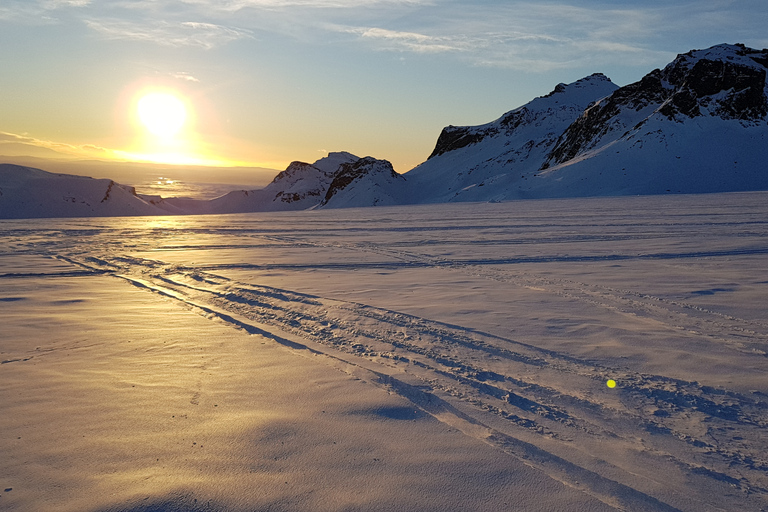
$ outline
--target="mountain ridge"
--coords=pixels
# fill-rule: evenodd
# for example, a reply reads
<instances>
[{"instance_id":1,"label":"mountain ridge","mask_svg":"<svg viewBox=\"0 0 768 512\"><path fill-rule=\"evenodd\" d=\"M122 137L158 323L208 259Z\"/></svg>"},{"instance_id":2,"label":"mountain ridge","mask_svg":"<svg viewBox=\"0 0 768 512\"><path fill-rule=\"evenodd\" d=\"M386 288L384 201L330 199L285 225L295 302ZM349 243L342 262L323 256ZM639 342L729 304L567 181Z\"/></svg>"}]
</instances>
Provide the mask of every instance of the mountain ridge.
<instances>
[{"instance_id":1,"label":"mountain ridge","mask_svg":"<svg viewBox=\"0 0 768 512\"><path fill-rule=\"evenodd\" d=\"M313 163L293 162L261 190L236 190L211 200L160 197L136 193L135 189L107 180L57 175L19 166L3 166L0 175L0 218L56 216L133 215L234 213L470 201L498 201L534 198L768 190L768 50L754 50L742 44L724 44L680 54L664 68L652 70L638 81L620 88L599 72L569 84L559 83L550 93L540 96L486 124L475 126L447 126L442 130L428 159L404 174L397 174L389 161L334 151Z\"/></svg>"}]
</instances>

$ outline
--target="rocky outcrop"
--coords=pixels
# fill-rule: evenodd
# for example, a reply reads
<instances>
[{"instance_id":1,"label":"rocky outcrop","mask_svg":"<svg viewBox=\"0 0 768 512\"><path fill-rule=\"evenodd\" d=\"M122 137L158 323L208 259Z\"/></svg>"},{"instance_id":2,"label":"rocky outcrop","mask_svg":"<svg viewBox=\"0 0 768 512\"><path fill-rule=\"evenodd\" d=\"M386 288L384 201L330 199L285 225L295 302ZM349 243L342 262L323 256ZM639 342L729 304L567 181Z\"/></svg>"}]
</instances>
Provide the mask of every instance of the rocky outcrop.
<instances>
[{"instance_id":1,"label":"rocky outcrop","mask_svg":"<svg viewBox=\"0 0 768 512\"><path fill-rule=\"evenodd\" d=\"M587 109L562 135L541 168L546 169L553 165L561 164L600 146L638 131L651 119L660 117L680 123L692 118L706 116L749 123L765 122L768 111L768 97L766 93L766 75L768 59L768 50L753 50L741 45L719 45L708 49L693 51L680 55L662 70L656 69L637 82L621 88L608 97Z\"/></svg>"},{"instance_id":2,"label":"rocky outcrop","mask_svg":"<svg viewBox=\"0 0 768 512\"><path fill-rule=\"evenodd\" d=\"M571 84L559 84L549 93L521 107L506 113L499 119L491 123L478 126L448 126L443 129L437 140L435 147L427 160L469 146L476 145L490 138L501 137L510 137L521 127L543 121L543 117L552 114L554 110L570 110L574 112L566 122L571 122L591 102L614 91L616 87L603 73L596 73Z\"/></svg>"},{"instance_id":3,"label":"rocky outcrop","mask_svg":"<svg viewBox=\"0 0 768 512\"><path fill-rule=\"evenodd\" d=\"M396 172L389 161L366 157L353 162L342 164L334 175L332 181L320 206L343 207L389 205L401 203L406 181L404 177Z\"/></svg>"},{"instance_id":4,"label":"rocky outcrop","mask_svg":"<svg viewBox=\"0 0 768 512\"><path fill-rule=\"evenodd\" d=\"M490 127L483 129L478 129L470 127L465 127L449 125L442 130L439 136L434 149L428 158L431 159L442 154L481 142L486 137L494 135L498 133L497 127Z\"/></svg>"},{"instance_id":5,"label":"rocky outcrop","mask_svg":"<svg viewBox=\"0 0 768 512\"><path fill-rule=\"evenodd\" d=\"M268 190L278 189L274 196L274 200L286 203L297 203L304 200L320 201L330 181L330 175L308 163L293 161L284 171L280 172L268 186Z\"/></svg>"}]
</instances>

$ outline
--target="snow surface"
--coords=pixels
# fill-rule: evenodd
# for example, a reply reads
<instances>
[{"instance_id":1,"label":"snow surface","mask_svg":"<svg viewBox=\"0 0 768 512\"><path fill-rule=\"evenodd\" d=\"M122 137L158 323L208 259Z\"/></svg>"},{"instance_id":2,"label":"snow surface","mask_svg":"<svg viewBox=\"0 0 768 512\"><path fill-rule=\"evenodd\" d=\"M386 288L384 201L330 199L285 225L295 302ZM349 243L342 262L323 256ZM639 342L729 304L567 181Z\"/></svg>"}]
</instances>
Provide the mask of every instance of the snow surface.
<instances>
[{"instance_id":1,"label":"snow surface","mask_svg":"<svg viewBox=\"0 0 768 512\"><path fill-rule=\"evenodd\" d=\"M0 221L0 509L16 511L281 510L685 510L764 510L768 505L768 280L768 192L482 203L200 216Z\"/></svg>"}]
</instances>

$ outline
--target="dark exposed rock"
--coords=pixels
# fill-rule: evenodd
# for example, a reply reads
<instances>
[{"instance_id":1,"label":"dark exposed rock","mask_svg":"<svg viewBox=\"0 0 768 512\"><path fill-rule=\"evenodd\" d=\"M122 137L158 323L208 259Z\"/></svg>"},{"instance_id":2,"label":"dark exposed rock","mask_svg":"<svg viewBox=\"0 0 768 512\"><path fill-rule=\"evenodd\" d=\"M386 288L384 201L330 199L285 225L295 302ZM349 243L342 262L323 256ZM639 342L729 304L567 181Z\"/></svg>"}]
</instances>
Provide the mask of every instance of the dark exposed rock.
<instances>
[{"instance_id":1,"label":"dark exposed rock","mask_svg":"<svg viewBox=\"0 0 768 512\"><path fill-rule=\"evenodd\" d=\"M497 129L485 130L479 130L472 127L468 127L446 126L442 131L436 143L434 150L428 159L438 156L447 152L462 148L480 142L486 137L498 133Z\"/></svg>"},{"instance_id":2,"label":"dark exposed rock","mask_svg":"<svg viewBox=\"0 0 768 512\"><path fill-rule=\"evenodd\" d=\"M295 193L297 192L290 193L281 191L276 194L275 198L285 203L291 203L300 201L308 197L315 196L321 196L320 191L316 190L310 190L303 194Z\"/></svg>"}]
</instances>

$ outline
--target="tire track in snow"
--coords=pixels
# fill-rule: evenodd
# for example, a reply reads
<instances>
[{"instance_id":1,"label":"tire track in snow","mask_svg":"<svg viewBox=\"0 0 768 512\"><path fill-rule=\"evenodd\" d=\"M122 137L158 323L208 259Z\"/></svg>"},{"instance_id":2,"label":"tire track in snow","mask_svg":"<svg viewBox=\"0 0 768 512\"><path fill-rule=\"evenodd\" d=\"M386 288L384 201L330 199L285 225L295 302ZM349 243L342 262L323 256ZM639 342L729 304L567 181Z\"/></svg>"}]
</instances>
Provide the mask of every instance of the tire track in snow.
<instances>
[{"instance_id":1,"label":"tire track in snow","mask_svg":"<svg viewBox=\"0 0 768 512\"><path fill-rule=\"evenodd\" d=\"M525 258L515 258L483 261L442 258L429 256L400 249L396 250L369 242L353 244L316 242L302 239L295 242L307 245L370 252L426 267L443 268L518 286L543 290L565 298L577 300L602 308L643 317L651 318L674 329L688 331L705 337L741 352L768 357L768 322L757 320L749 320L713 311L684 301L665 299L654 295L562 278L538 275L529 271L517 272L492 267L496 265L550 261L549 257ZM708 257L741 254L765 254L768 248L760 247L751 249L676 254L672 253L627 256L622 259L681 259L693 257ZM595 261L610 260L614 256L589 258L574 256L569 261ZM293 238L284 236L269 236L274 240L289 243Z\"/></svg>"},{"instance_id":2,"label":"tire track in snow","mask_svg":"<svg viewBox=\"0 0 768 512\"><path fill-rule=\"evenodd\" d=\"M544 471L572 475L568 483L621 508L665 510L663 500L652 506L638 502L619 504L606 481L630 488L646 497L674 495L654 472L684 472L694 486L723 485L763 496L768 495L764 478L768 465L763 454L753 450L768 423L766 401L723 390L706 389L696 383L604 367L568 355L527 345L510 339L368 305L329 299L276 288L239 283L198 269L168 265L159 261L119 256L61 258L95 271L109 272L182 303L210 317L215 317L255 334L261 334L293 348L320 347L311 349L357 367L361 364L378 375L377 380L407 398L418 390L464 411L463 430L521 458L542 459L531 452L528 446L547 452L558 472L537 462ZM743 442L712 441L685 427L685 421L694 418L726 431L730 424L738 424ZM606 437L638 460L652 461L653 472L598 449L601 438ZM622 380L621 401L609 400L598 391L608 377ZM595 478L592 484L573 479L573 463ZM406 374L418 384L400 385L402 374ZM637 412L653 408L659 413L650 417ZM276 334L275 330L290 334L298 343ZM483 426L479 436L472 424ZM422 403L415 403L430 412Z\"/></svg>"}]
</instances>

